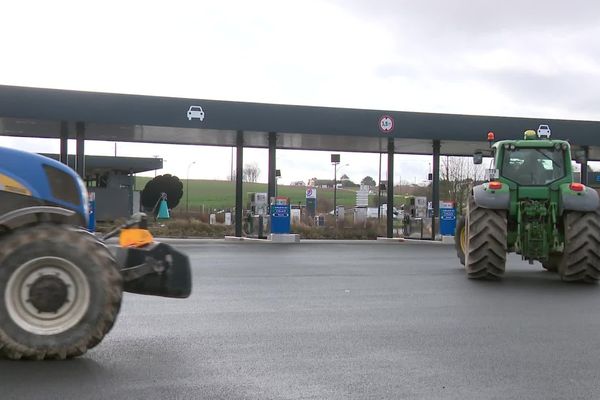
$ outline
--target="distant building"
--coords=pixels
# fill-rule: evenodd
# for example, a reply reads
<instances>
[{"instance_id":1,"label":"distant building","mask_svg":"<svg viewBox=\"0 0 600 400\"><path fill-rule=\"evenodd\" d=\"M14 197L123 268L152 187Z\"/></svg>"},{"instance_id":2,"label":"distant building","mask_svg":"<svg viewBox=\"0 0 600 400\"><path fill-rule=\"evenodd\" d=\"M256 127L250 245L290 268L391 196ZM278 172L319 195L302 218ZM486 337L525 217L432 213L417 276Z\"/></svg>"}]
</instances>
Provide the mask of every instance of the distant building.
<instances>
[{"instance_id":1,"label":"distant building","mask_svg":"<svg viewBox=\"0 0 600 400\"><path fill-rule=\"evenodd\" d=\"M161 169L163 165L163 159L158 158L119 157L85 155L85 181L88 192L94 193L96 202L96 221L111 221L118 218L128 217L135 212L140 211L140 191L135 189L135 174L143 172ZM73 168L75 164L75 155L68 155L68 165ZM58 160L59 156L55 154L41 154L47 157Z\"/></svg>"},{"instance_id":2,"label":"distant building","mask_svg":"<svg viewBox=\"0 0 600 400\"><path fill-rule=\"evenodd\" d=\"M319 188L334 188L334 180L332 179L322 179L312 178L308 180L307 185L308 186ZM343 186L343 182L348 182L350 181L347 176L344 175L339 179L336 182L338 188L341 188Z\"/></svg>"}]
</instances>

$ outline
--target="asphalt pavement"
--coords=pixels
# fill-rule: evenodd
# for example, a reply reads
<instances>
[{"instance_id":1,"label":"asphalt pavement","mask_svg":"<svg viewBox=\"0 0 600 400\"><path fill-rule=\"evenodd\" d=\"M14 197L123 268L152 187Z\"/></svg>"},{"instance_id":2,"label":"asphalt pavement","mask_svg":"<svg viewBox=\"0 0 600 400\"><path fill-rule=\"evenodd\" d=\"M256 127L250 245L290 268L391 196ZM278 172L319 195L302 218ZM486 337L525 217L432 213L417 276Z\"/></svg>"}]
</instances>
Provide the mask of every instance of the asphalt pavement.
<instances>
[{"instance_id":1,"label":"asphalt pavement","mask_svg":"<svg viewBox=\"0 0 600 400\"><path fill-rule=\"evenodd\" d=\"M15 362L0 359L0 400L57 399L462 399L600 399L600 285L563 284L556 275L543 270L539 264L529 265L510 255L504 280L494 283L467 280L450 245L363 242L278 244L213 241L179 242L175 245L191 255L194 277L194 294L187 300L177 300L126 294L118 322L103 342L84 356L74 360L46 362Z\"/></svg>"}]
</instances>

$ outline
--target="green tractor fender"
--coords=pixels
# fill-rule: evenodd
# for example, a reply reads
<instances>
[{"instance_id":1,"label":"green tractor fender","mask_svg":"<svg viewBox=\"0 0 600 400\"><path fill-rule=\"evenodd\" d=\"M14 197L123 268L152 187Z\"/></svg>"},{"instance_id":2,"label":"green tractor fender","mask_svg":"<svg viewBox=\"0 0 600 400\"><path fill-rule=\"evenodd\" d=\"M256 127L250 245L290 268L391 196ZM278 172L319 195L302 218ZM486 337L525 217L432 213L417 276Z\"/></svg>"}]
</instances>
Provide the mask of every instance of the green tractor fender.
<instances>
[{"instance_id":1,"label":"green tractor fender","mask_svg":"<svg viewBox=\"0 0 600 400\"><path fill-rule=\"evenodd\" d=\"M485 183L473 187L472 191L474 203L483 208L502 210L508 210L510 206L510 193L508 185L502 184L500 189L492 189L489 187L489 183Z\"/></svg>"},{"instance_id":2,"label":"green tractor fender","mask_svg":"<svg viewBox=\"0 0 600 400\"><path fill-rule=\"evenodd\" d=\"M560 185L559 189L560 191L560 215L565 211L578 211L587 212L596 211L600 205L600 199L597 191L589 187L579 184L572 184L566 183Z\"/></svg>"}]
</instances>

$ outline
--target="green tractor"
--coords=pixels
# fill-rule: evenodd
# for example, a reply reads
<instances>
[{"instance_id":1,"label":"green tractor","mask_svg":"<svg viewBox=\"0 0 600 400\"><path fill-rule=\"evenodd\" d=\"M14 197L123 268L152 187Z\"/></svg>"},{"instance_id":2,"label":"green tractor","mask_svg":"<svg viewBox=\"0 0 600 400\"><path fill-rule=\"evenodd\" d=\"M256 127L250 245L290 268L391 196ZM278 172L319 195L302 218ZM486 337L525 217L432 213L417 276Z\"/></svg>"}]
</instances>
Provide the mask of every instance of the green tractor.
<instances>
[{"instance_id":1,"label":"green tractor","mask_svg":"<svg viewBox=\"0 0 600 400\"><path fill-rule=\"evenodd\" d=\"M573 282L597 282L600 278L600 239L599 196L595 190L573 180L570 145L567 141L542 139L532 130L527 130L523 140L507 140L496 142L491 146L492 166L488 172L489 181L470 189L466 215L458 221L455 242L458 256L470 279L498 279L504 274L507 252L515 252L531 264L538 260L547 271L558 272L562 280ZM480 151L473 156L475 164L481 164L483 155Z\"/></svg>"}]
</instances>

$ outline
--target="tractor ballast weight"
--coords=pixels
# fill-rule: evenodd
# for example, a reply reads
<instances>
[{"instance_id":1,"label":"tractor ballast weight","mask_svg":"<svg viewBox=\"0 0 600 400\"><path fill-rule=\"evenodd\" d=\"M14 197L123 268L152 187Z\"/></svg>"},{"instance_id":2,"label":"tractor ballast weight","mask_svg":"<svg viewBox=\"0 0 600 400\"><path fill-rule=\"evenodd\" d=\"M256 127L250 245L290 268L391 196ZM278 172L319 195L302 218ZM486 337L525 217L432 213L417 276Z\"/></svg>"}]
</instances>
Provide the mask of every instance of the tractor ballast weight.
<instances>
[{"instance_id":1,"label":"tractor ballast weight","mask_svg":"<svg viewBox=\"0 0 600 400\"><path fill-rule=\"evenodd\" d=\"M469 277L474 279L499 278L505 271L506 252L516 252L531 264L535 261L540 261L546 270L558 272L563 280L594 282L600 280L600 221L598 210L600 203L598 194L594 189L573 181L570 146L568 142L561 140L539 139L534 131L526 131L524 140L505 140L494 143L489 154L493 157L489 182L474 186L470 192L464 221L459 221L455 238L457 251Z\"/></svg>"},{"instance_id":2,"label":"tractor ballast weight","mask_svg":"<svg viewBox=\"0 0 600 400\"><path fill-rule=\"evenodd\" d=\"M113 326L120 308L123 291L151 295L179 298L189 297L191 290L191 275L188 257L167 244L155 242L147 230L145 214L137 214L101 239L83 228L88 226L88 207L87 190L83 182L72 169L54 160L35 154L0 147L0 356L12 359L61 359L78 356L100 343ZM120 246L106 246L106 239L120 235Z\"/></svg>"}]
</instances>

